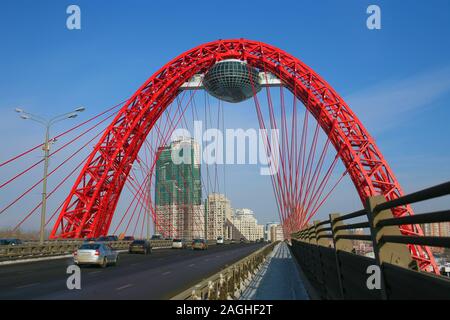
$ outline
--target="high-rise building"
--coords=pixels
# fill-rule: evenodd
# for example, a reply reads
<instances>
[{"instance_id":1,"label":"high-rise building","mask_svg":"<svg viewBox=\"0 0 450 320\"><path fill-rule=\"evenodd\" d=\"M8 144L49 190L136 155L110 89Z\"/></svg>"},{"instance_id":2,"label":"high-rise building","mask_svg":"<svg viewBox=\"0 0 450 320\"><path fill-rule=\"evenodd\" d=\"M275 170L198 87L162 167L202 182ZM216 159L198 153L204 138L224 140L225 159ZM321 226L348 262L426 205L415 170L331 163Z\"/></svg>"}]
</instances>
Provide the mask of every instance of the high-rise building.
<instances>
[{"instance_id":1,"label":"high-rise building","mask_svg":"<svg viewBox=\"0 0 450 320\"><path fill-rule=\"evenodd\" d=\"M254 216L253 210L247 209L236 209L235 214L232 219L232 223L247 240L254 241L259 239L264 238L264 225L258 225L257 220Z\"/></svg>"},{"instance_id":2,"label":"high-rise building","mask_svg":"<svg viewBox=\"0 0 450 320\"><path fill-rule=\"evenodd\" d=\"M156 233L162 234L165 237L191 239L204 237L204 209L202 203L201 183L200 160L200 153L198 144L192 139L180 138L168 145L159 148L160 155L157 161L156 166L155 196L156 210L156 220L155 227Z\"/></svg>"},{"instance_id":3,"label":"high-rise building","mask_svg":"<svg viewBox=\"0 0 450 320\"><path fill-rule=\"evenodd\" d=\"M445 222L441 223L436 223L424 224L422 227L425 236L438 237L450 237L450 222ZM438 253L442 253L444 252L444 248L440 247L430 247L430 249L434 252Z\"/></svg>"},{"instance_id":4,"label":"high-rise building","mask_svg":"<svg viewBox=\"0 0 450 320\"><path fill-rule=\"evenodd\" d=\"M225 195L216 193L208 195L205 204L206 217L207 225L207 229L208 239L216 239L219 237L227 237L225 229L224 230L226 219L230 220L232 215L230 203L229 199L227 199Z\"/></svg>"},{"instance_id":5,"label":"high-rise building","mask_svg":"<svg viewBox=\"0 0 450 320\"><path fill-rule=\"evenodd\" d=\"M271 225L270 230L270 238L272 242L279 241L283 241L284 239L283 227L281 225L277 224L278 225Z\"/></svg>"},{"instance_id":6,"label":"high-rise building","mask_svg":"<svg viewBox=\"0 0 450 320\"><path fill-rule=\"evenodd\" d=\"M266 224L264 230L264 240L267 241L273 241L272 238L272 233L271 231L272 227L276 227L278 224L279 223L271 222Z\"/></svg>"},{"instance_id":7,"label":"high-rise building","mask_svg":"<svg viewBox=\"0 0 450 320\"><path fill-rule=\"evenodd\" d=\"M442 223L436 223L424 224L422 228L426 236L443 237L450 237L450 222L446 222Z\"/></svg>"}]
</instances>

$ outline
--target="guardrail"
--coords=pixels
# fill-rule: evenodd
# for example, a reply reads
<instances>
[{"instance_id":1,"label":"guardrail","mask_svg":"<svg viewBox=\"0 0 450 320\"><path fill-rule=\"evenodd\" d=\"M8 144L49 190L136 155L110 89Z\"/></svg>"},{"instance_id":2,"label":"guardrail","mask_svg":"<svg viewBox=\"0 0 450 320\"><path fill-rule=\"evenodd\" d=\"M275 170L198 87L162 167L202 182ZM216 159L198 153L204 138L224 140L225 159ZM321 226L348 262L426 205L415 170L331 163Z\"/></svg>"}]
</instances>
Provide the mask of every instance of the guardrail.
<instances>
[{"instance_id":1,"label":"guardrail","mask_svg":"<svg viewBox=\"0 0 450 320\"><path fill-rule=\"evenodd\" d=\"M240 294L255 273L265 260L268 254L273 251L273 249L277 243L272 243L255 252L241 260L224 269L212 276L202 281L198 284L171 298L171 300L226 300L238 298Z\"/></svg>"},{"instance_id":2,"label":"guardrail","mask_svg":"<svg viewBox=\"0 0 450 320\"><path fill-rule=\"evenodd\" d=\"M47 241L42 245L38 243L29 242L22 245L12 246L0 246L0 261L4 261L22 259L30 259L43 257L60 256L73 253L84 242L81 240L56 240L54 241ZM127 250L131 242L132 241L113 241L111 242L103 242L110 245L115 250ZM153 248L169 248L173 245L171 240L150 240L151 244Z\"/></svg>"},{"instance_id":3,"label":"guardrail","mask_svg":"<svg viewBox=\"0 0 450 320\"><path fill-rule=\"evenodd\" d=\"M5 261L21 259L28 259L66 255L74 252L85 240L67 239L62 239L60 240L47 240L41 245L39 241L31 240L25 240L22 245L8 246L0 246L0 262ZM150 240L153 248L157 249L168 248L172 248L172 240ZM127 249L131 241L111 241L106 243L111 245L115 250L123 250ZM216 245L216 240L208 240L208 245ZM232 242L226 239L223 244L229 244Z\"/></svg>"},{"instance_id":4,"label":"guardrail","mask_svg":"<svg viewBox=\"0 0 450 320\"><path fill-rule=\"evenodd\" d=\"M292 241L291 249L308 279L323 299L450 299L450 279L430 273L419 271L417 261L412 259L408 245L419 245L450 248L450 238L414 235L402 235L398 226L433 223L450 222L450 210L418 214L412 216L396 217L392 215L391 209L444 196L450 194L450 182L404 196L387 202L383 196L372 197L368 199L365 209L342 216L338 214L331 214L328 220L322 221L315 221L313 225L291 235ZM373 245L374 258L358 255L353 252L353 240L365 241ZM367 285L368 279L375 265L380 271L380 286L379 290L371 288ZM368 230L367 234L352 234L351 230L362 228ZM346 222L353 219L366 219L348 224Z\"/></svg>"}]
</instances>

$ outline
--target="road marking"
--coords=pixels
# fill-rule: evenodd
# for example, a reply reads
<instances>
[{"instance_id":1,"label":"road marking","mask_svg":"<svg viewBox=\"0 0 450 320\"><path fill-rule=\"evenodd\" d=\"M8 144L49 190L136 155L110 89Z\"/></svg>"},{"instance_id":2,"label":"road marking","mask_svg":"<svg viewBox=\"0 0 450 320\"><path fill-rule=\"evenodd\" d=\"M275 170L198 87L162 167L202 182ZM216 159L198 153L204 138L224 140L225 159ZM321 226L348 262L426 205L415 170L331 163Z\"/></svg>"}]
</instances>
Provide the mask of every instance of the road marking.
<instances>
[{"instance_id":1,"label":"road marking","mask_svg":"<svg viewBox=\"0 0 450 320\"><path fill-rule=\"evenodd\" d=\"M16 287L16 289L22 289L31 287L41 284L39 283L32 283L34 284L30 284Z\"/></svg>"},{"instance_id":2,"label":"road marking","mask_svg":"<svg viewBox=\"0 0 450 320\"><path fill-rule=\"evenodd\" d=\"M93 275L103 272L101 271L97 271L89 273L89 275Z\"/></svg>"},{"instance_id":3,"label":"road marking","mask_svg":"<svg viewBox=\"0 0 450 320\"><path fill-rule=\"evenodd\" d=\"M128 284L121 287L115 289L118 291L134 286L132 284Z\"/></svg>"},{"instance_id":4,"label":"road marking","mask_svg":"<svg viewBox=\"0 0 450 320\"><path fill-rule=\"evenodd\" d=\"M135 263L131 264L131 266L136 266L142 264L140 263Z\"/></svg>"},{"instance_id":5,"label":"road marking","mask_svg":"<svg viewBox=\"0 0 450 320\"><path fill-rule=\"evenodd\" d=\"M187 267L191 267L195 266L195 264L191 264Z\"/></svg>"},{"instance_id":6,"label":"road marking","mask_svg":"<svg viewBox=\"0 0 450 320\"><path fill-rule=\"evenodd\" d=\"M168 271L161 274L164 275L162 276L167 275L171 273L171 271Z\"/></svg>"}]
</instances>

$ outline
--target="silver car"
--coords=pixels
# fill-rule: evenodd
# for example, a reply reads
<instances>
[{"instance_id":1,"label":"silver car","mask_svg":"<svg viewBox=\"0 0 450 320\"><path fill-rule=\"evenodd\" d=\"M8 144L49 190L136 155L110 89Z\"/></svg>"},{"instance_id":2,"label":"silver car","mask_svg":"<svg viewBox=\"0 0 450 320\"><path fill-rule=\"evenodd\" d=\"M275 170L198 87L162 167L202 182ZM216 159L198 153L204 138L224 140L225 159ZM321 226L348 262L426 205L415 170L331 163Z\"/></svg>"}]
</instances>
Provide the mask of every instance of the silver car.
<instances>
[{"instance_id":1,"label":"silver car","mask_svg":"<svg viewBox=\"0 0 450 320\"><path fill-rule=\"evenodd\" d=\"M104 268L109 264L116 265L118 261L118 252L112 249L110 245L103 243L84 243L78 250L74 252L74 263L77 265L98 265Z\"/></svg>"}]
</instances>

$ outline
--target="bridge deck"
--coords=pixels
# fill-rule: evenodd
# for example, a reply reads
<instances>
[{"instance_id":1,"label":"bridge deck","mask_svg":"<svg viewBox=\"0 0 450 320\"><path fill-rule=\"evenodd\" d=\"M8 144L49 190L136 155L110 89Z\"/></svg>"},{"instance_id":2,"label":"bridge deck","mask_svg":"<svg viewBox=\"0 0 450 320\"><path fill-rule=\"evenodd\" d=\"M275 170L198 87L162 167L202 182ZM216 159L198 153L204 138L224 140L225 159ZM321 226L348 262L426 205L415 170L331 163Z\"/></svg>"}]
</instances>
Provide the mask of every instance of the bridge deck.
<instances>
[{"instance_id":1,"label":"bridge deck","mask_svg":"<svg viewBox=\"0 0 450 320\"><path fill-rule=\"evenodd\" d=\"M308 295L301 279L295 263L287 245L283 242L275 247L269 258L263 267L259 271L241 296L240 300L309 300Z\"/></svg>"}]
</instances>

